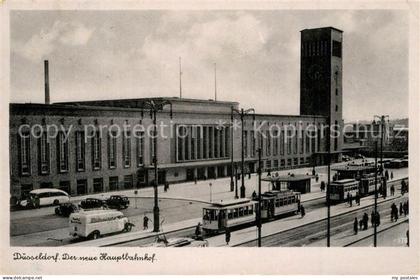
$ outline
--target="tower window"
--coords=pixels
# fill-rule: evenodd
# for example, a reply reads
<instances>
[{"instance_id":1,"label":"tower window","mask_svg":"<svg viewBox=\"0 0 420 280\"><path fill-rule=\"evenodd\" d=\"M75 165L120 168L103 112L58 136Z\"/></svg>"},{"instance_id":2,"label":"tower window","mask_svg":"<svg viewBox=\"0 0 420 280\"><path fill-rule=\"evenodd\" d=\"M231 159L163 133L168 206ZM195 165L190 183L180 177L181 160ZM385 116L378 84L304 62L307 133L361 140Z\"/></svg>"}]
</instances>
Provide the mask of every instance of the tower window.
<instances>
[{"instance_id":1,"label":"tower window","mask_svg":"<svg viewBox=\"0 0 420 280\"><path fill-rule=\"evenodd\" d=\"M340 42L333 40L333 46L332 55L338 57L340 57L341 59L342 53L342 46L341 42Z\"/></svg>"},{"instance_id":2,"label":"tower window","mask_svg":"<svg viewBox=\"0 0 420 280\"><path fill-rule=\"evenodd\" d=\"M338 109L338 105L335 106L335 110L337 113Z\"/></svg>"}]
</instances>

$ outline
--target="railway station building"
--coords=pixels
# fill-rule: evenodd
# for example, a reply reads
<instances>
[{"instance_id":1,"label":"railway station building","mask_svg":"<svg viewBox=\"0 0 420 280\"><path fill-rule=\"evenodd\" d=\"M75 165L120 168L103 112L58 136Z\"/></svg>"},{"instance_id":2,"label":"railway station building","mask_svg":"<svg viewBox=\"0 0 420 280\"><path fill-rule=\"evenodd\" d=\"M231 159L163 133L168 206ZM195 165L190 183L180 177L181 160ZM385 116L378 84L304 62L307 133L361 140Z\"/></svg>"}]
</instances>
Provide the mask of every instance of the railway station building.
<instances>
[{"instance_id":1,"label":"railway station building","mask_svg":"<svg viewBox=\"0 0 420 280\"><path fill-rule=\"evenodd\" d=\"M46 104L10 103L10 192L12 197L20 198L33 189L55 187L65 190L72 196L144 187L152 185L154 181L153 165L154 149L157 149L158 183L171 183L227 177L232 173L231 162L233 156L234 169L239 168L241 159L241 124L237 125L231 123L232 108L240 110L239 102L191 99L171 97L66 102L49 104L48 72L46 67ZM258 114L246 116L243 126L245 172L256 173L258 162L257 147L262 149L263 170L271 171L324 164L329 140L323 133L325 125L329 123L342 127L342 31L331 27L301 30L300 115ZM150 112L143 106L146 102L164 102L171 103L156 115L158 130L156 148L150 132L153 122ZM333 161L340 161L343 138L340 132L338 137L330 138L330 150ZM239 120L238 115L234 115L234 121ZM301 132L310 130L310 135ZM279 92L279 102L283 98Z\"/></svg>"}]
</instances>

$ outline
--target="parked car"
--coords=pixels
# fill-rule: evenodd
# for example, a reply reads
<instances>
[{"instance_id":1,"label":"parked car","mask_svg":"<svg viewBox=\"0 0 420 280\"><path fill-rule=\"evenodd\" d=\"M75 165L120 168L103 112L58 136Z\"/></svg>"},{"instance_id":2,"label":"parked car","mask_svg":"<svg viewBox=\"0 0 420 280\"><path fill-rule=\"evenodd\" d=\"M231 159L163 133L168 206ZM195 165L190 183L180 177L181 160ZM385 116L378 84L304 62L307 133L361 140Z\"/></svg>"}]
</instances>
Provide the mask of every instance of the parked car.
<instances>
[{"instance_id":1,"label":"parked car","mask_svg":"<svg viewBox=\"0 0 420 280\"><path fill-rule=\"evenodd\" d=\"M78 206L70 202L60 204L58 207L55 208L55 214L60 216L69 217L71 213L77 212L78 210Z\"/></svg>"},{"instance_id":2,"label":"parked car","mask_svg":"<svg viewBox=\"0 0 420 280\"><path fill-rule=\"evenodd\" d=\"M40 188L42 189L37 189L30 191L27 199L21 200L19 204L24 207L32 207L36 208L41 206L50 205L58 205L61 203L69 202L70 198L66 192L59 189L51 188Z\"/></svg>"},{"instance_id":3,"label":"parked car","mask_svg":"<svg viewBox=\"0 0 420 280\"><path fill-rule=\"evenodd\" d=\"M106 206L106 202L100 199L94 198L86 198L80 202L80 207L83 209L90 209L101 208L105 206Z\"/></svg>"},{"instance_id":4,"label":"parked car","mask_svg":"<svg viewBox=\"0 0 420 280\"><path fill-rule=\"evenodd\" d=\"M127 209L130 203L128 197L121 195L113 195L108 199L107 198L106 203L109 208L121 210L119 209Z\"/></svg>"}]
</instances>

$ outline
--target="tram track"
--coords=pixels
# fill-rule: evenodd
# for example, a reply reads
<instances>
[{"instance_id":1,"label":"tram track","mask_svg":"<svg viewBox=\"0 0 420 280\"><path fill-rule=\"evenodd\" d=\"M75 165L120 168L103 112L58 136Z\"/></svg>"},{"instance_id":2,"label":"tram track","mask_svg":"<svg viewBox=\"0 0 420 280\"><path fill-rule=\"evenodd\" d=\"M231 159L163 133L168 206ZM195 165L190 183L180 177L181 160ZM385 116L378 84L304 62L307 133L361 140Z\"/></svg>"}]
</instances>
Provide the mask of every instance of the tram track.
<instances>
[{"instance_id":1,"label":"tram track","mask_svg":"<svg viewBox=\"0 0 420 280\"><path fill-rule=\"evenodd\" d=\"M286 246L290 247L299 246L306 246L314 242L325 239L326 235L326 229L327 218L325 218L320 220L314 221L307 224L283 231L275 233L262 237L262 247L273 247ZM370 217L370 213L375 205L371 204L366 206L331 217L331 236L352 228L354 217L360 217L366 212ZM381 220L388 219L389 217L389 209L391 204L407 199L402 196L389 200L378 202L378 211L381 215ZM238 244L234 247L252 247L256 246L257 238L253 239L253 240Z\"/></svg>"}]
</instances>

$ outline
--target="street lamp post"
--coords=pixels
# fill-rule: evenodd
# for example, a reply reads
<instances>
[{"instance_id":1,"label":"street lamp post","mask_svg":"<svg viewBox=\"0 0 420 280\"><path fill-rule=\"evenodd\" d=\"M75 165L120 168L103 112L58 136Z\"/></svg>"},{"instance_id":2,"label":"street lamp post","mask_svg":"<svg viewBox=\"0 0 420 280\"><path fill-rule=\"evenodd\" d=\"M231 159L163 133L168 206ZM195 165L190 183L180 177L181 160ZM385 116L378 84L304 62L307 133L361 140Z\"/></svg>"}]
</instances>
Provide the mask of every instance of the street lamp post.
<instances>
[{"instance_id":1,"label":"street lamp post","mask_svg":"<svg viewBox=\"0 0 420 280\"><path fill-rule=\"evenodd\" d=\"M378 172L377 168L378 150L378 143L379 142L375 141L375 181L374 206L374 215L375 216L371 217L375 219L375 221L372 221L374 225L374 247L378 246L377 245L377 203L378 194L377 193L377 178Z\"/></svg>"},{"instance_id":2,"label":"street lamp post","mask_svg":"<svg viewBox=\"0 0 420 280\"><path fill-rule=\"evenodd\" d=\"M210 202L212 202L212 184L210 181L209 185L210 193Z\"/></svg>"},{"instance_id":3,"label":"street lamp post","mask_svg":"<svg viewBox=\"0 0 420 280\"><path fill-rule=\"evenodd\" d=\"M230 150L231 162L230 182L230 190L231 192L234 191L234 183L233 179L234 173L233 151L233 106L231 109L231 120L230 135L231 141L230 141L231 146ZM237 198L237 194L236 192L235 198Z\"/></svg>"},{"instance_id":4,"label":"street lamp post","mask_svg":"<svg viewBox=\"0 0 420 280\"><path fill-rule=\"evenodd\" d=\"M153 120L153 124L154 128L153 133L153 149L154 153L153 157L154 173L154 201L153 214L154 220L153 218L154 227L153 232L159 232L160 225L160 221L159 214L160 212L158 204L158 163L157 154L158 156L157 147L157 113L164 110L163 109L165 105L170 105L170 116L172 119L172 103L167 100L154 100L153 99L144 101L141 105L141 108L148 110L150 110L150 114Z\"/></svg>"},{"instance_id":5,"label":"street lamp post","mask_svg":"<svg viewBox=\"0 0 420 280\"><path fill-rule=\"evenodd\" d=\"M389 115L380 115L382 116L375 115L374 118L375 120L376 118L380 120L380 130L381 136L380 141L380 168L381 180L382 182L383 171L384 173L383 158L383 148L384 128L385 118L388 118L388 122L389 120ZM385 196L387 190L386 189L383 189L383 195Z\"/></svg>"},{"instance_id":6,"label":"street lamp post","mask_svg":"<svg viewBox=\"0 0 420 280\"><path fill-rule=\"evenodd\" d=\"M258 207L257 217L258 237L258 247L261 247L261 230L262 226L261 219L261 172L262 168L261 167L262 163L261 158L261 148L258 148Z\"/></svg>"},{"instance_id":7,"label":"street lamp post","mask_svg":"<svg viewBox=\"0 0 420 280\"><path fill-rule=\"evenodd\" d=\"M232 107L231 108L232 120L233 118L233 113L235 113L239 115L241 120L241 179L240 196L241 198L245 198L246 188L245 189L244 178L244 128L244 117L252 113L254 119L255 117L255 110L251 108L246 110L242 109L238 110Z\"/></svg>"},{"instance_id":8,"label":"street lamp post","mask_svg":"<svg viewBox=\"0 0 420 280\"><path fill-rule=\"evenodd\" d=\"M327 177L328 175L327 182L326 190L327 202L327 247L330 247L331 225L330 220L331 219L330 198L330 187L331 159L330 151L331 141L331 133L330 124L331 126L330 116L328 116L327 137Z\"/></svg>"}]
</instances>

